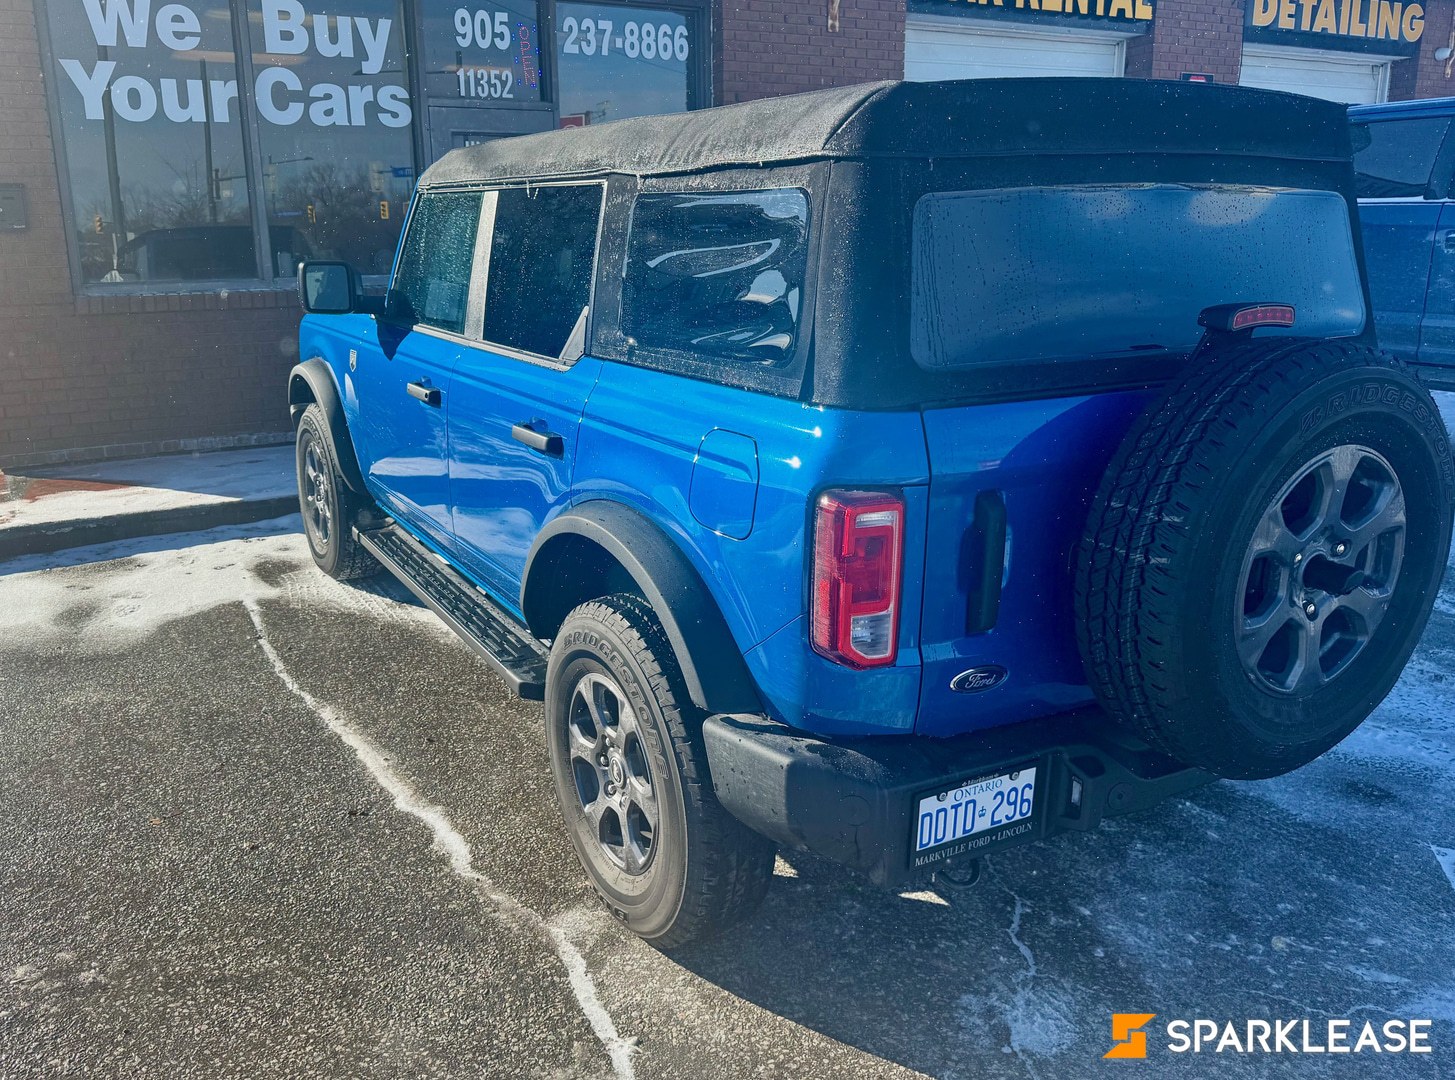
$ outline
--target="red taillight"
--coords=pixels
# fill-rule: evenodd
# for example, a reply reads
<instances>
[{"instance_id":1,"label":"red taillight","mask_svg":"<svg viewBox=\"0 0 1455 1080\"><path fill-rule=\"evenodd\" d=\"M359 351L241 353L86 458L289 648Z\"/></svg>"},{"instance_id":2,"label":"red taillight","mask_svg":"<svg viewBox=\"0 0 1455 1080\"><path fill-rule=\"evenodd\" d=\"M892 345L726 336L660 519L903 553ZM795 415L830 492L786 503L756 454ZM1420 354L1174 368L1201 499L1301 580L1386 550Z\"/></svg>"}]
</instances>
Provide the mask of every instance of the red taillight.
<instances>
[{"instance_id":1,"label":"red taillight","mask_svg":"<svg viewBox=\"0 0 1455 1080\"><path fill-rule=\"evenodd\" d=\"M1292 306L1271 304L1243 308L1235 313L1231 321L1231 329L1235 331L1265 326L1291 327L1295 320L1295 310Z\"/></svg>"},{"instance_id":2,"label":"red taillight","mask_svg":"<svg viewBox=\"0 0 1455 1080\"><path fill-rule=\"evenodd\" d=\"M813 539L811 637L815 651L840 663L862 668L892 664L896 658L900 588L902 574L904 502L896 493L837 490L821 494L816 508Z\"/></svg>"}]
</instances>

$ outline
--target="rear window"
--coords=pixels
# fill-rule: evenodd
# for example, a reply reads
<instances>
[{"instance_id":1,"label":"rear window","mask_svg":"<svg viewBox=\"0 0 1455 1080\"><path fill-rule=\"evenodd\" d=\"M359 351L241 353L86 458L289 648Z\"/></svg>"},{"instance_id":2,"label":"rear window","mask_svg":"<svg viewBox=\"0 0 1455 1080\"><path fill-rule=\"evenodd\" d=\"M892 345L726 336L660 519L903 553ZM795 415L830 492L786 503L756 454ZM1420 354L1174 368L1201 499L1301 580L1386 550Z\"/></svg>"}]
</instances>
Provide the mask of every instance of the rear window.
<instances>
[{"instance_id":1,"label":"rear window","mask_svg":"<svg viewBox=\"0 0 1455 1080\"><path fill-rule=\"evenodd\" d=\"M1449 123L1449 117L1426 117L1413 119L1384 121L1355 126L1355 147L1361 147L1354 155L1357 193L1361 198L1420 198L1427 194L1434 164L1443 143Z\"/></svg>"},{"instance_id":2,"label":"rear window","mask_svg":"<svg viewBox=\"0 0 1455 1080\"><path fill-rule=\"evenodd\" d=\"M621 326L629 344L651 349L666 349L749 364L778 365L792 357L801 317L808 242L808 199L802 189L788 188L757 191L649 194L637 198L632 217L623 285Z\"/></svg>"},{"instance_id":3,"label":"rear window","mask_svg":"<svg viewBox=\"0 0 1455 1080\"><path fill-rule=\"evenodd\" d=\"M1330 336L1357 333L1364 323L1363 300L1347 206L1338 193L1264 188L1140 185L1032 188L928 195L919 201L914 214L911 348L917 364L932 370L1043 359L1190 347L1199 338L1198 313L1209 305L1242 301L1286 301L1297 308L1296 335Z\"/></svg>"}]
</instances>

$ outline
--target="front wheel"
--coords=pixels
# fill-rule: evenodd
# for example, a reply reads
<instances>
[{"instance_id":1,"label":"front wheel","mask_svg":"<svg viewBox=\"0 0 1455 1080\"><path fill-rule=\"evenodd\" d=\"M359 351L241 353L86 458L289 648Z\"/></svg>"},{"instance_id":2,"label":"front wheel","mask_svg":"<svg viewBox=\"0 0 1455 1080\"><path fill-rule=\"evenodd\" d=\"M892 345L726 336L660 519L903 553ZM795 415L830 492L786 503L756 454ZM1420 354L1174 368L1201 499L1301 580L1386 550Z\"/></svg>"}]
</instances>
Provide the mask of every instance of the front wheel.
<instances>
[{"instance_id":1,"label":"front wheel","mask_svg":"<svg viewBox=\"0 0 1455 1080\"><path fill-rule=\"evenodd\" d=\"M310 551L317 567L340 581L361 578L378 572L380 565L354 538L352 528L359 512L358 500L348 488L337 465L337 458L323 412L317 404L311 404L305 410L298 425L296 441L296 468L301 514Z\"/></svg>"},{"instance_id":2,"label":"front wheel","mask_svg":"<svg viewBox=\"0 0 1455 1080\"><path fill-rule=\"evenodd\" d=\"M581 862L606 904L634 933L666 949L716 932L747 916L761 901L772 876L775 846L740 823L719 804L712 789L701 731L701 716L688 699L672 649L651 607L638 596L618 594L584 604L568 614L552 646L546 684L547 735L554 783L570 838Z\"/></svg>"}]
</instances>

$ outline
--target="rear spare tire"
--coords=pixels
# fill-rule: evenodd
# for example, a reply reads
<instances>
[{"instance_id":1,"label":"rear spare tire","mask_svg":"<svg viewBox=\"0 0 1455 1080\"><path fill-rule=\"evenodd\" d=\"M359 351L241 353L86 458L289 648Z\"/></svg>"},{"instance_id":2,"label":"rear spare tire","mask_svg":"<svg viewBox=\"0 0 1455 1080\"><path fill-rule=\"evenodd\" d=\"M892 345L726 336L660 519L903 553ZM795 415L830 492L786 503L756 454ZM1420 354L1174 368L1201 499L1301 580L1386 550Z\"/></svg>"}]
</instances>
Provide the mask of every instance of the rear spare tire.
<instances>
[{"instance_id":1,"label":"rear spare tire","mask_svg":"<svg viewBox=\"0 0 1455 1080\"><path fill-rule=\"evenodd\" d=\"M1420 638L1443 574L1450 546L1455 478L1448 435L1432 397L1398 359L1356 343L1272 338L1228 343L1206 353L1135 421L1101 481L1076 558L1076 610L1079 645L1091 685L1105 708L1152 744L1183 761L1229 779L1276 776L1310 761L1349 735L1390 691Z\"/></svg>"}]
</instances>

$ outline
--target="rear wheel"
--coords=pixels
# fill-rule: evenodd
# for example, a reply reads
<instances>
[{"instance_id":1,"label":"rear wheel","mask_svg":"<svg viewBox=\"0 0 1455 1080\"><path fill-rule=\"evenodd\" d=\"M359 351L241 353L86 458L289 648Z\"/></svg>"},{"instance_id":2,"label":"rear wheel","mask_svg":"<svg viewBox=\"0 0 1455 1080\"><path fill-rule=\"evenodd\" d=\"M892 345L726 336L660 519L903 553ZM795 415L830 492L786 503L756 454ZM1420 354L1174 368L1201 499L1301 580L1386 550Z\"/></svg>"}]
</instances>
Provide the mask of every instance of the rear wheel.
<instances>
[{"instance_id":1,"label":"rear wheel","mask_svg":"<svg viewBox=\"0 0 1455 1080\"><path fill-rule=\"evenodd\" d=\"M737 821L718 802L712 788L701 731L702 716L689 701L669 642L650 606L638 596L618 594L582 605L568 615L552 646L546 685L547 734L554 782L569 835L582 864L608 907L636 934L664 949L715 933L747 916L762 900L772 875L775 846Z\"/></svg>"},{"instance_id":2,"label":"rear wheel","mask_svg":"<svg viewBox=\"0 0 1455 1080\"><path fill-rule=\"evenodd\" d=\"M337 466L337 458L323 412L316 403L305 408L298 427L296 441L296 467L301 515L308 544L316 565L326 573L339 580L362 578L378 572L380 565L353 537L353 526L359 515L361 501L347 486Z\"/></svg>"},{"instance_id":3,"label":"rear wheel","mask_svg":"<svg viewBox=\"0 0 1455 1080\"><path fill-rule=\"evenodd\" d=\"M1454 468L1447 433L1432 398L1399 360L1352 342L1305 342L1274 338L1224 346L1189 372L1133 424L1102 482L1077 559L1077 625L1088 676L1103 706L1153 744L1189 764L1232 778L1268 777L1303 765L1348 736L1390 691L1421 636L1450 551Z\"/></svg>"}]
</instances>

